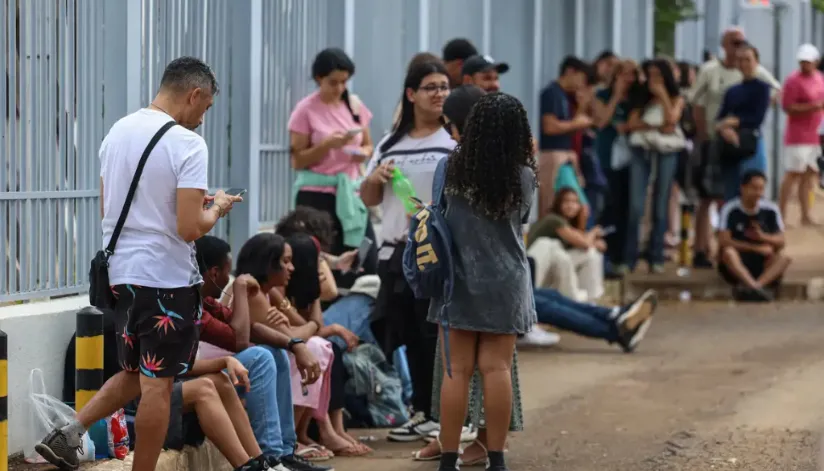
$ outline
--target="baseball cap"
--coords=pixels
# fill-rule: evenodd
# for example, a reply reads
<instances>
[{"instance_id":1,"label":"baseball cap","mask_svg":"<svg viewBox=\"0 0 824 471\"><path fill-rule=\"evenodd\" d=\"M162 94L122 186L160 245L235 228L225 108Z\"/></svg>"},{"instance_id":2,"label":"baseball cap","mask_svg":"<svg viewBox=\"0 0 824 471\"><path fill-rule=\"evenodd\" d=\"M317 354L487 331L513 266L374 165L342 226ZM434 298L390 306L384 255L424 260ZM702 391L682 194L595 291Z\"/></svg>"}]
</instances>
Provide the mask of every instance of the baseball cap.
<instances>
[{"instance_id":1,"label":"baseball cap","mask_svg":"<svg viewBox=\"0 0 824 471\"><path fill-rule=\"evenodd\" d=\"M488 55L475 55L465 60L462 69L462 75L473 75L480 72L484 72L490 70L495 70L500 74L506 73L510 68L507 63L500 62L496 62L493 58Z\"/></svg>"},{"instance_id":2,"label":"baseball cap","mask_svg":"<svg viewBox=\"0 0 824 471\"><path fill-rule=\"evenodd\" d=\"M814 45L807 43L800 46L797 53L797 60L800 62L817 62L820 58L820 54L818 49Z\"/></svg>"},{"instance_id":3,"label":"baseball cap","mask_svg":"<svg viewBox=\"0 0 824 471\"><path fill-rule=\"evenodd\" d=\"M462 133L467 118L473 106L480 98L486 94L482 89L474 85L462 85L452 90L444 102L443 107L443 113L449 121L455 125L460 133Z\"/></svg>"},{"instance_id":4,"label":"baseball cap","mask_svg":"<svg viewBox=\"0 0 824 471\"><path fill-rule=\"evenodd\" d=\"M479 54L476 48L468 39L462 38L456 38L449 41L444 47L442 53L442 60L445 62L449 62L455 60L465 60L470 57Z\"/></svg>"}]
</instances>

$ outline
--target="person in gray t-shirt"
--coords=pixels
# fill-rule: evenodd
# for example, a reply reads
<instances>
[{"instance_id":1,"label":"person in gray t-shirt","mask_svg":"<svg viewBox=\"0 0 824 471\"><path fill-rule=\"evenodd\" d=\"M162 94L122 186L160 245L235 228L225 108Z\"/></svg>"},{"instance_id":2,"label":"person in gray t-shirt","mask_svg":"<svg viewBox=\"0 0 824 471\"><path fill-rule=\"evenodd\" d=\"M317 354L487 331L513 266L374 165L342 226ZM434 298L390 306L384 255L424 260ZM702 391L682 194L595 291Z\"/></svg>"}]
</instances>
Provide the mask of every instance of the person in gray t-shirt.
<instances>
[{"instance_id":1,"label":"person in gray t-shirt","mask_svg":"<svg viewBox=\"0 0 824 471\"><path fill-rule=\"evenodd\" d=\"M522 230L536 187L535 164L530 127L524 107L516 98L501 92L482 96L473 107L468 118L462 142L447 162L445 194L446 206L445 218L453 239L454 284L452 302L443 310L449 329L449 347L452 378L445 378L441 393L441 470L454 470L468 396L469 382L477 365L484 379L484 409L486 414L489 470L506 471L503 452L511 416L512 396L511 365L517 335L528 332L537 320ZM434 323L442 320L443 300L432 299L428 319Z\"/></svg>"}]
</instances>

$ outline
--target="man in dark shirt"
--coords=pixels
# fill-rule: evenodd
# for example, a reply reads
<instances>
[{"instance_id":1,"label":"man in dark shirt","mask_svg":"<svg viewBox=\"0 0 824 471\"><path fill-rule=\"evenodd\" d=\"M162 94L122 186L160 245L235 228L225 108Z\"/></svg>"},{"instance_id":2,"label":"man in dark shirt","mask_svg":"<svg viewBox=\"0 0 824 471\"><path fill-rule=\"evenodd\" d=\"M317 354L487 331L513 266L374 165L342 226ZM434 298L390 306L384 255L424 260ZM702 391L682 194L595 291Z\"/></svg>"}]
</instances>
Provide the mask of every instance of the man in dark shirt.
<instances>
[{"instance_id":1,"label":"man in dark shirt","mask_svg":"<svg viewBox=\"0 0 824 471\"><path fill-rule=\"evenodd\" d=\"M774 299L774 291L792 260L781 252L785 244L784 233L784 226L777 204L763 198L766 182L766 175L759 170L750 170L744 174L741 183L741 196L726 203L721 211L718 238L720 254L719 272L726 281L734 285L736 298L741 300L768 301Z\"/></svg>"},{"instance_id":2,"label":"man in dark shirt","mask_svg":"<svg viewBox=\"0 0 824 471\"><path fill-rule=\"evenodd\" d=\"M250 324L248 297L257 293L260 288L254 278L247 276L238 277L232 285L232 309L219 301L228 283L232 265L230 245L219 238L206 235L195 242L199 267L205 283L200 287L203 298L200 339L204 342L236 354L235 358L248 369L251 386L245 396L248 414L256 438L264 454L275 459L291 471L326 471L331 468L315 465L294 454L297 441L293 411L290 362L285 350L293 352L296 365L310 384L318 378L320 369L317 361L302 341L291 339L285 334L259 323ZM253 339L262 345L255 346L249 342Z\"/></svg>"},{"instance_id":3,"label":"man in dark shirt","mask_svg":"<svg viewBox=\"0 0 824 471\"><path fill-rule=\"evenodd\" d=\"M574 151L573 138L576 132L592 127L592 120L586 113L590 106L583 95L573 116L567 94L574 94L586 88L588 79L589 67L583 60L570 56L562 62L557 80L553 82L541 92L540 99L541 132L539 142L540 151L539 160L541 187L539 203L539 218L549 213L555 189L555 181L561 167L566 164L577 166L577 157Z\"/></svg>"}]
</instances>

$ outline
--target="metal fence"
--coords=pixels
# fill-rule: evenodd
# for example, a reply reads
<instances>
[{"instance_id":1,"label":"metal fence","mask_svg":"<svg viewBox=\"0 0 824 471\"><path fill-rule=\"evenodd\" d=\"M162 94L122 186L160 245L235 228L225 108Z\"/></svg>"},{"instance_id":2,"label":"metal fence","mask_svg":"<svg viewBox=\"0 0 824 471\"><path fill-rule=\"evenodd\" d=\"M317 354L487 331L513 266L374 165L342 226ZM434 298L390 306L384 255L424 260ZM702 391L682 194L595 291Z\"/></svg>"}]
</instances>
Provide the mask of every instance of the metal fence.
<instances>
[{"instance_id":1,"label":"metal fence","mask_svg":"<svg viewBox=\"0 0 824 471\"><path fill-rule=\"evenodd\" d=\"M182 54L202 57L214 68L222 89L200 130L210 149L209 183L213 187L241 186L249 189L247 200L215 228L214 234L229 238L235 250L251 232L270 226L291 207L292 175L288 154L287 121L293 105L315 87L308 73L315 53L327 46L343 47L354 59L358 69L350 87L374 113L371 129L376 140L385 132L400 95L406 63L414 53L425 50L437 53L449 38L467 36L483 52L510 63L511 71L502 77L502 88L522 99L535 122L538 90L557 74L557 64L564 55L574 53L591 59L604 48L638 59L652 54L652 15L654 0L67 0L0 0L0 60L7 72L0 77L0 155L5 156L0 175L0 303L84 292L89 258L100 245L97 148L108 128L119 118L150 102L167 61Z\"/></svg>"}]
</instances>

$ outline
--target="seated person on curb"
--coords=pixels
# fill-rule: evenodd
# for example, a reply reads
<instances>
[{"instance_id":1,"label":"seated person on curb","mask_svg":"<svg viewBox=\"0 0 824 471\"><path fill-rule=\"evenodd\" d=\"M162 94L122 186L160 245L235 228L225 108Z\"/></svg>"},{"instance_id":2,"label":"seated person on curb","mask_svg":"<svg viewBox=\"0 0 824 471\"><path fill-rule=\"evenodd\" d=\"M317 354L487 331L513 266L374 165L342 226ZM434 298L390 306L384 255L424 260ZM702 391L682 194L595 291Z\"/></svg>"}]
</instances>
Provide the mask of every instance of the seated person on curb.
<instances>
[{"instance_id":1,"label":"seated person on curb","mask_svg":"<svg viewBox=\"0 0 824 471\"><path fill-rule=\"evenodd\" d=\"M172 388L169 427L163 433L167 436L166 445L172 447L171 441L183 441L184 430L198 423L203 435L210 440L227 459L233 468L239 471L289 471L276 459L271 459L261 451L235 387L240 386L250 389L248 371L232 356L208 360L196 359L192 367L185 375L201 377L174 381ZM60 429L54 430L34 448L48 462L64 470L73 470L79 467L77 452L81 447L82 436L94 423L113 414L121 405L136 399L140 394L140 377L136 375L126 375L127 380L117 384L109 382L80 410L70 424Z\"/></svg>"},{"instance_id":2,"label":"seated person on curb","mask_svg":"<svg viewBox=\"0 0 824 471\"><path fill-rule=\"evenodd\" d=\"M290 363L287 350L294 354L297 367L305 374L305 381L310 384L316 382L321 372L318 362L302 341L294 340L287 334L260 323L250 324L248 298L258 294L260 289L258 281L248 275L240 275L232 285L232 308L216 300L225 292L232 266L231 249L228 243L219 238L207 235L196 241L197 255L204 284L201 288L203 299L203 313L201 321L201 351L207 356L213 345L231 353L249 370L252 386L244 395L251 424L258 442L266 455L280 460L286 468L292 471L322 471L330 468L317 466L295 455L296 437L292 401ZM259 343L255 347L250 341Z\"/></svg>"},{"instance_id":3,"label":"seated person on curb","mask_svg":"<svg viewBox=\"0 0 824 471\"><path fill-rule=\"evenodd\" d=\"M563 295L556 290L549 288L538 288L534 286L535 272L533 261L530 257L536 312L539 322L586 337L605 340L611 344L617 342L626 353L632 353L648 331L657 305L657 296L655 290L647 290L632 302L624 306L607 307L578 302Z\"/></svg>"},{"instance_id":4,"label":"seated person on curb","mask_svg":"<svg viewBox=\"0 0 824 471\"><path fill-rule=\"evenodd\" d=\"M555 279L551 281L552 286L557 288L565 295L579 301L595 301L603 295L603 271L604 267L603 254L606 248L602 230L599 225L587 232L580 230L580 219L586 217L576 191L570 188L560 188L555 197L550 213L530 227L527 239L529 247L542 237L549 237L562 243L566 251L558 254L557 260L552 260L552 264L557 266Z\"/></svg>"},{"instance_id":5,"label":"seated person on curb","mask_svg":"<svg viewBox=\"0 0 824 471\"><path fill-rule=\"evenodd\" d=\"M791 259L781 252L785 244L783 220L776 204L763 198L767 177L761 170L749 170L743 176L740 189L741 196L726 203L721 210L718 237L720 257L719 272L726 281L735 286L734 296L739 300L760 301L769 301L774 299L781 278L791 263Z\"/></svg>"},{"instance_id":6,"label":"seated person on curb","mask_svg":"<svg viewBox=\"0 0 824 471\"><path fill-rule=\"evenodd\" d=\"M355 451L368 452L337 433L329 418L329 413L335 357L332 343L321 337L326 334L321 312L310 308L305 319L295 306L304 307L285 291L299 264L302 272L313 271L316 293L312 307L319 303L318 251L314 251L315 262L313 267L303 267L300 261L293 263L293 248L280 234L260 233L249 239L240 250L236 263L236 274L251 274L261 286L261 290L249 298L251 322L265 324L276 329L286 329L293 338L301 338L319 361L321 373L320 379L313 384L302 384L302 373L296 368L294 356L290 353L292 396L297 442L297 454L311 461L327 460L337 455L346 456ZM317 419L327 448L322 447L302 436L303 425L313 417ZM277 269L273 269L269 260L281 260ZM314 242L306 236L314 247Z\"/></svg>"}]
</instances>

